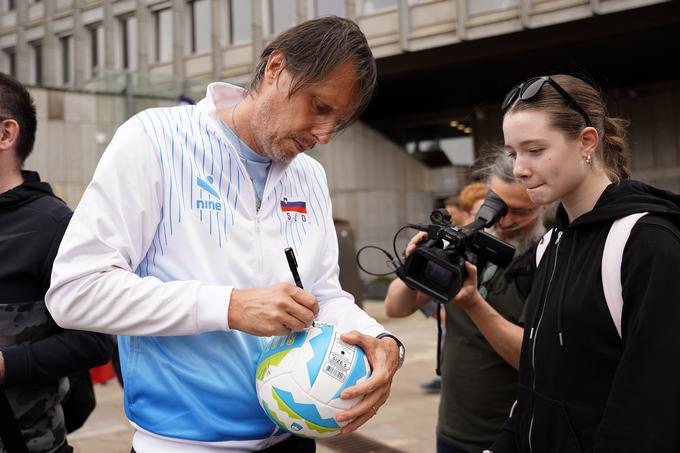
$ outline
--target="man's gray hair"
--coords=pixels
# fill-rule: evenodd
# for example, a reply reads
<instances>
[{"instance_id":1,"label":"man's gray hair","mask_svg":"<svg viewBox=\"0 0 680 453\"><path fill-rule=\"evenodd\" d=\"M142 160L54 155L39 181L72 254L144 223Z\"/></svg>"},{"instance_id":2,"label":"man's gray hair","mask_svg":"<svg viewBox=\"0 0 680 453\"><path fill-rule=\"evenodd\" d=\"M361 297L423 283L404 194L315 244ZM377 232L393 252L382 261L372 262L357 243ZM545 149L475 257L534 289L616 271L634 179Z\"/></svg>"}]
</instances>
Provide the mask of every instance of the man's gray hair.
<instances>
[{"instance_id":1,"label":"man's gray hair","mask_svg":"<svg viewBox=\"0 0 680 453\"><path fill-rule=\"evenodd\" d=\"M505 183L511 184L516 183L521 184L521 181L515 176L513 171L514 163L502 146L486 146L482 151L482 156L477 163L477 169L473 172L478 178L483 179L490 185L492 178L496 177ZM505 240L516 248L515 256L520 256L532 247L542 237L546 230L543 223L545 211L540 210L538 216L538 220L533 228L529 231L524 231L521 235Z\"/></svg>"},{"instance_id":2,"label":"man's gray hair","mask_svg":"<svg viewBox=\"0 0 680 453\"><path fill-rule=\"evenodd\" d=\"M328 16L301 23L285 31L279 35L264 48L251 79L245 88L248 94L257 92L263 79L268 59L273 52L280 51L285 57L285 68L291 75L293 80L289 92L289 98L306 85L322 80L340 64L348 61L352 62L356 71L358 86L357 101L351 116L338 126L338 130L346 127L356 120L369 104L376 85L377 75L376 64L366 38L357 24L350 20L334 16Z\"/></svg>"},{"instance_id":3,"label":"man's gray hair","mask_svg":"<svg viewBox=\"0 0 680 453\"><path fill-rule=\"evenodd\" d=\"M491 146L482 152L482 157L478 160L477 168L474 173L477 177L484 180L489 184L493 177L497 177L505 183L516 183L520 182L515 176L513 171L514 163L508 155L503 147L497 146Z\"/></svg>"}]
</instances>

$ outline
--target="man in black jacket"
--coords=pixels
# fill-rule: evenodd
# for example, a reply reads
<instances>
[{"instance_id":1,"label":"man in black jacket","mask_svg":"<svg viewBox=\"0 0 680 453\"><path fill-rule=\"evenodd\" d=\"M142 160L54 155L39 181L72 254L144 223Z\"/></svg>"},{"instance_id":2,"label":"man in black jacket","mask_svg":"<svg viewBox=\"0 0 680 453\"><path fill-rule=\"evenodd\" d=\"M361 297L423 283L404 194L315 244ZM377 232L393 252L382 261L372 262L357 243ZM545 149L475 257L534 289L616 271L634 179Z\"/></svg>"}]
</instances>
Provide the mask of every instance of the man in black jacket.
<instances>
[{"instance_id":1,"label":"man in black jacket","mask_svg":"<svg viewBox=\"0 0 680 453\"><path fill-rule=\"evenodd\" d=\"M49 286L52 264L72 212L52 191L48 183L41 182L37 173L22 170L23 163L33 149L37 124L35 107L29 93L19 82L0 72L0 409L3 428L1 437L6 438L12 426L20 431L15 438L24 443L30 452L69 452L73 449L67 445L65 422L61 402L69 388L68 376L107 362L111 356L113 344L110 336L88 332L63 330L55 324L44 304L44 296ZM6 445L0 438L0 452L13 451L18 447Z\"/></svg>"}]
</instances>

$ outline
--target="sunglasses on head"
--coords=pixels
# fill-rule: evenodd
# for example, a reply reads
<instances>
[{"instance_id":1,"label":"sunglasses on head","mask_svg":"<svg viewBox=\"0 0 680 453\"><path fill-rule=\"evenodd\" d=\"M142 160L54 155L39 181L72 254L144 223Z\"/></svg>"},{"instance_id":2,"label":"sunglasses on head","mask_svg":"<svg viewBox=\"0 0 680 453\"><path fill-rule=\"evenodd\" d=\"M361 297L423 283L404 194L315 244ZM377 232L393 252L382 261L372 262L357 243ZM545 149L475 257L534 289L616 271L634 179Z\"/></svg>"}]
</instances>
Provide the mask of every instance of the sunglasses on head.
<instances>
[{"instance_id":1,"label":"sunglasses on head","mask_svg":"<svg viewBox=\"0 0 680 453\"><path fill-rule=\"evenodd\" d=\"M501 110L503 114L519 99L523 101L529 101L533 98L536 97L546 83L553 87L557 93L561 95L568 107L579 113L583 118L588 127L592 127L592 122L587 114L571 95L549 76L542 76L533 78L519 85L514 86L505 97L501 106Z\"/></svg>"}]
</instances>

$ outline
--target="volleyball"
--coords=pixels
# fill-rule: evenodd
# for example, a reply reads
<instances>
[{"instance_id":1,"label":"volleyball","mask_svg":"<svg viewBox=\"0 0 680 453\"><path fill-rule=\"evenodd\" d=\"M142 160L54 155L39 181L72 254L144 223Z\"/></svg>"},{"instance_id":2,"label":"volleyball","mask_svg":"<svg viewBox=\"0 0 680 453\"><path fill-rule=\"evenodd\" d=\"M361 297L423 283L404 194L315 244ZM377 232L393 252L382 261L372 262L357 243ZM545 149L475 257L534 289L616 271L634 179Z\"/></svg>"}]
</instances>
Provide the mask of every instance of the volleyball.
<instances>
[{"instance_id":1,"label":"volleyball","mask_svg":"<svg viewBox=\"0 0 680 453\"><path fill-rule=\"evenodd\" d=\"M341 332L332 325L321 325L298 332L293 332L286 336L273 337L267 341L256 368L256 389L260 405L271 420L284 429L296 435L311 438L324 438L336 435L348 421L341 423L336 420L337 414L356 405L364 396L348 400L340 400L340 395L345 389L365 381L371 374L370 366L363 350L358 346L348 344L340 339Z\"/></svg>"}]
</instances>

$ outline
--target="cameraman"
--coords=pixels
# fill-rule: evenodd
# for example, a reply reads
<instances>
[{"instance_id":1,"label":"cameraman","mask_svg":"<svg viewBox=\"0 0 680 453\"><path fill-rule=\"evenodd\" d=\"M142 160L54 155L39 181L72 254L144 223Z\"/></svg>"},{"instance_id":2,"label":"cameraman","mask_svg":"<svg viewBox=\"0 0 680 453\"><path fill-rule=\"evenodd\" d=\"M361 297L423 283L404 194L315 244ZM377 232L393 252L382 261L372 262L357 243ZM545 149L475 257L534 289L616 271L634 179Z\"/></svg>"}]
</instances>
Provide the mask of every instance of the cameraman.
<instances>
[{"instance_id":1,"label":"cameraman","mask_svg":"<svg viewBox=\"0 0 680 453\"><path fill-rule=\"evenodd\" d=\"M442 387L437 434L437 453L477 453L491 446L516 398L517 374L522 337L523 306L530 288L530 271L533 266L533 247L544 232L540 210L529 198L523 186L514 178L512 163L503 152L497 152L485 169L488 186L508 205L508 213L493 227L493 234L517 248L512 262L505 270L490 264L482 272L479 289L477 285L477 268L466 262L467 277L460 292L446 306L446 335L443 346L441 367ZM429 297L407 287L400 279L391 282L385 301L385 313L392 318L408 316L429 301ZM407 244L406 255L411 254L426 233L419 233Z\"/></svg>"}]
</instances>

